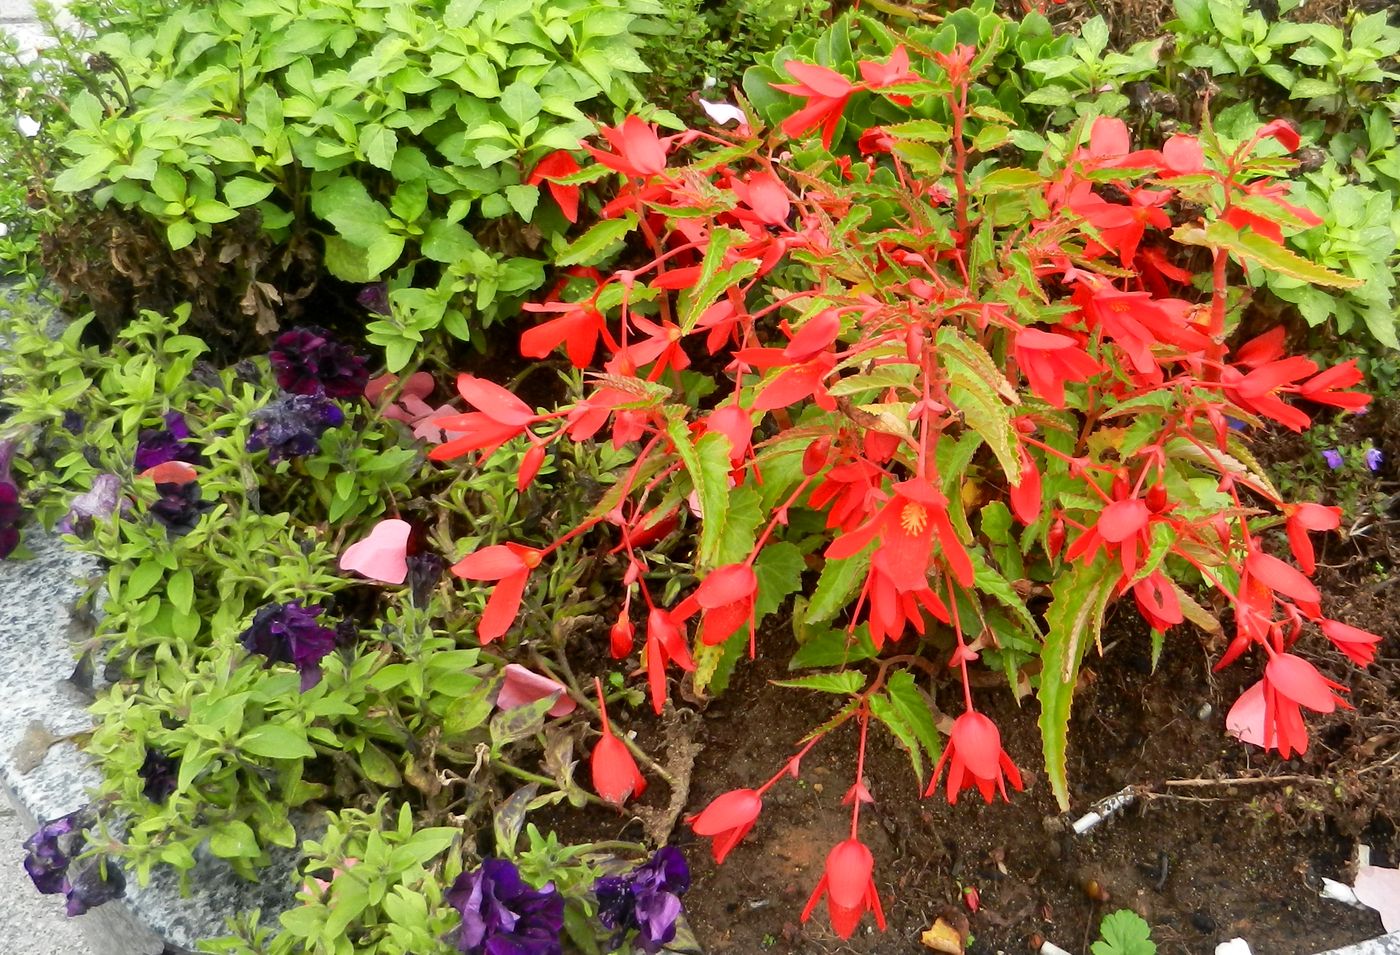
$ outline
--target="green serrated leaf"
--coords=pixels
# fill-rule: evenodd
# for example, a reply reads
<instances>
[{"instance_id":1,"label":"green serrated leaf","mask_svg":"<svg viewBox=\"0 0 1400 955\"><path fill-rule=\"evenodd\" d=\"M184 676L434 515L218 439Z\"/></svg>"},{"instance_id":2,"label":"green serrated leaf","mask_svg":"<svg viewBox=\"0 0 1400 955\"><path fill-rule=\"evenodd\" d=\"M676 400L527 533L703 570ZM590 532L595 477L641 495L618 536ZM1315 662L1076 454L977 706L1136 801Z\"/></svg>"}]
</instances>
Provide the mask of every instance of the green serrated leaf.
<instances>
[{"instance_id":1,"label":"green serrated leaf","mask_svg":"<svg viewBox=\"0 0 1400 955\"><path fill-rule=\"evenodd\" d=\"M787 680L770 681L775 685L794 688L814 690L822 692L847 695L857 693L865 686L866 677L857 671L846 670L841 672L816 674Z\"/></svg>"},{"instance_id":2,"label":"green serrated leaf","mask_svg":"<svg viewBox=\"0 0 1400 955\"><path fill-rule=\"evenodd\" d=\"M849 558L826 561L808 605L806 619L807 624L823 623L830 620L846 607L865 579L869 569L870 555L868 551Z\"/></svg>"},{"instance_id":3,"label":"green serrated leaf","mask_svg":"<svg viewBox=\"0 0 1400 955\"><path fill-rule=\"evenodd\" d=\"M556 266L580 265L595 265L600 263L614 247L621 242L637 223L636 214L629 212L619 218L600 221L568 246L555 260Z\"/></svg>"},{"instance_id":4,"label":"green serrated leaf","mask_svg":"<svg viewBox=\"0 0 1400 955\"><path fill-rule=\"evenodd\" d=\"M1089 645L1097 640L1102 626L1103 614L1119 569L1101 554L1092 564L1074 563L1052 586L1052 602L1047 614L1047 632L1042 648L1042 670L1038 697L1041 705L1040 727L1047 771L1054 795L1062 810L1070 808L1066 775L1066 745L1071 704L1082 660Z\"/></svg>"}]
</instances>

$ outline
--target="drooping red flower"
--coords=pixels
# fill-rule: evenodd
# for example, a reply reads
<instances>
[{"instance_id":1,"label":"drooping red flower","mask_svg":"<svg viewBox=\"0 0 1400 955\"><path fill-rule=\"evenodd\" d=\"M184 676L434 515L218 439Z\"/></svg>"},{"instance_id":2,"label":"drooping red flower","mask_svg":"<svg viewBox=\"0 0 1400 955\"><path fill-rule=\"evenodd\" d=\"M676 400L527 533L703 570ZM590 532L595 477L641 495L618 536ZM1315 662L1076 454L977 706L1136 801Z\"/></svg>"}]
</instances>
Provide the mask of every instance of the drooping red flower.
<instances>
[{"instance_id":1,"label":"drooping red flower","mask_svg":"<svg viewBox=\"0 0 1400 955\"><path fill-rule=\"evenodd\" d=\"M629 749L611 730L607 714L601 680L595 678L595 689L598 697L602 736L594 748L591 757L591 771L594 790L606 802L620 806L630 798L638 797L645 791L647 783Z\"/></svg>"},{"instance_id":2,"label":"drooping red flower","mask_svg":"<svg viewBox=\"0 0 1400 955\"><path fill-rule=\"evenodd\" d=\"M1317 588L1302 572L1281 560L1256 548L1249 553L1245 560L1245 570L1251 578L1263 584L1276 593L1290 598L1310 617L1317 617L1320 612L1321 595Z\"/></svg>"},{"instance_id":3,"label":"drooping red flower","mask_svg":"<svg viewBox=\"0 0 1400 955\"><path fill-rule=\"evenodd\" d=\"M600 337L607 338L606 319L594 306L592 301L570 302L555 301L540 303L527 303L522 306L524 311L556 314L558 316L524 331L520 338L520 352L523 357L539 359L546 358L556 348L563 345L571 363L575 368L585 368L592 362Z\"/></svg>"},{"instance_id":4,"label":"drooping red flower","mask_svg":"<svg viewBox=\"0 0 1400 955\"><path fill-rule=\"evenodd\" d=\"M580 193L579 186L555 182L555 179L563 178L580 171L580 167L572 154L566 150L557 150L540 160L526 178L526 185L538 186L541 182L545 183L551 195L568 221L577 224Z\"/></svg>"},{"instance_id":5,"label":"drooping red flower","mask_svg":"<svg viewBox=\"0 0 1400 955\"><path fill-rule=\"evenodd\" d=\"M1332 691L1345 688L1321 675L1312 664L1290 653L1276 653L1265 668L1264 683L1265 709L1264 748L1276 748L1285 760L1295 753L1306 753L1309 740L1300 707L1305 707L1318 713L1331 713L1339 706L1350 708L1348 704Z\"/></svg>"},{"instance_id":6,"label":"drooping red flower","mask_svg":"<svg viewBox=\"0 0 1400 955\"><path fill-rule=\"evenodd\" d=\"M671 613L663 609L654 607L649 611L645 637L645 662L651 699L655 713L661 715L667 697L666 670L668 664L673 663L686 672L694 671L695 665L688 646L683 625L677 621Z\"/></svg>"},{"instance_id":7,"label":"drooping red flower","mask_svg":"<svg viewBox=\"0 0 1400 955\"><path fill-rule=\"evenodd\" d=\"M796 79L796 83L772 84L775 89L806 99L808 103L781 123L781 130L787 137L796 138L817 127L821 127L823 147L829 150L846 104L856 87L847 77L825 66L797 61L788 61L783 65L787 72Z\"/></svg>"},{"instance_id":8,"label":"drooping red flower","mask_svg":"<svg viewBox=\"0 0 1400 955\"><path fill-rule=\"evenodd\" d=\"M729 791L717 797L699 813L688 818L688 822L697 835L713 839L712 852L716 863L722 863L731 850L738 845L753 827L762 808L762 798L756 790L746 788Z\"/></svg>"},{"instance_id":9,"label":"drooping red flower","mask_svg":"<svg viewBox=\"0 0 1400 955\"><path fill-rule=\"evenodd\" d=\"M1350 387L1363 381L1363 375L1357 366L1355 358L1324 370L1297 387L1298 397L1314 402L1357 412L1370 404L1371 396L1362 392L1337 390Z\"/></svg>"},{"instance_id":10,"label":"drooping red flower","mask_svg":"<svg viewBox=\"0 0 1400 955\"><path fill-rule=\"evenodd\" d=\"M886 921L873 877L874 859L868 848L854 837L836 845L828 855L823 875L801 915L801 921L806 922L823 896L827 897L827 907L833 930L843 940L851 937L866 912L873 912L878 928L885 931Z\"/></svg>"},{"instance_id":11,"label":"drooping red flower","mask_svg":"<svg viewBox=\"0 0 1400 955\"><path fill-rule=\"evenodd\" d=\"M1292 552L1303 572L1310 575L1315 572L1315 555L1309 532L1335 530L1340 526L1341 508L1306 502L1299 504L1285 504L1283 509L1286 516L1286 530Z\"/></svg>"},{"instance_id":12,"label":"drooping red flower","mask_svg":"<svg viewBox=\"0 0 1400 955\"><path fill-rule=\"evenodd\" d=\"M1323 633L1336 648L1359 666L1367 666L1374 662L1375 655L1382 638L1378 635L1335 620L1321 620L1320 627Z\"/></svg>"},{"instance_id":13,"label":"drooping red flower","mask_svg":"<svg viewBox=\"0 0 1400 955\"><path fill-rule=\"evenodd\" d=\"M685 621L698 610L703 611L700 632L702 642L708 646L723 643L752 618L758 580L754 570L746 563L737 563L720 567L709 573L692 594L686 597L673 611L674 620Z\"/></svg>"},{"instance_id":14,"label":"drooping red flower","mask_svg":"<svg viewBox=\"0 0 1400 955\"><path fill-rule=\"evenodd\" d=\"M1082 382L1103 371L1082 344L1068 335L1027 327L1016 330L1014 350L1017 365L1027 377L1034 392L1057 408L1065 408L1064 385L1068 382Z\"/></svg>"},{"instance_id":15,"label":"drooping red flower","mask_svg":"<svg viewBox=\"0 0 1400 955\"><path fill-rule=\"evenodd\" d=\"M478 450L488 457L506 442L525 433L537 417L529 406L505 388L490 381L462 373L457 380L459 395L478 411L434 418L434 423L444 431L459 435L433 449L429 454L431 460L448 460Z\"/></svg>"},{"instance_id":16,"label":"drooping red flower","mask_svg":"<svg viewBox=\"0 0 1400 955\"><path fill-rule=\"evenodd\" d=\"M1020 454L1021 467L1017 484L1011 486L1009 492L1012 511L1020 522L1028 526L1038 521L1042 503L1042 489L1041 476L1033 458L1028 451L1022 448Z\"/></svg>"},{"instance_id":17,"label":"drooping red flower","mask_svg":"<svg viewBox=\"0 0 1400 955\"><path fill-rule=\"evenodd\" d=\"M925 797L930 796L936 791L945 766L949 766L947 797L950 804L956 804L961 789L977 787L989 804L998 791L1007 802L1006 782L1009 778L1014 789L1021 792L1023 785L1019 771L1001 745L998 728L989 717L969 709L955 721L948 743L936 766Z\"/></svg>"},{"instance_id":18,"label":"drooping red flower","mask_svg":"<svg viewBox=\"0 0 1400 955\"><path fill-rule=\"evenodd\" d=\"M590 146L584 147L600 163L627 176L644 179L660 174L666 169L668 153L673 137L659 137L654 127L637 116L629 116L617 127L600 127L600 133L615 151L610 152Z\"/></svg>"},{"instance_id":19,"label":"drooping red flower","mask_svg":"<svg viewBox=\"0 0 1400 955\"><path fill-rule=\"evenodd\" d=\"M508 632L518 613L530 572L539 564L543 551L513 543L485 547L465 556L450 568L457 577L481 581L499 581L489 597L478 628L478 638L483 645L491 643Z\"/></svg>"}]
</instances>

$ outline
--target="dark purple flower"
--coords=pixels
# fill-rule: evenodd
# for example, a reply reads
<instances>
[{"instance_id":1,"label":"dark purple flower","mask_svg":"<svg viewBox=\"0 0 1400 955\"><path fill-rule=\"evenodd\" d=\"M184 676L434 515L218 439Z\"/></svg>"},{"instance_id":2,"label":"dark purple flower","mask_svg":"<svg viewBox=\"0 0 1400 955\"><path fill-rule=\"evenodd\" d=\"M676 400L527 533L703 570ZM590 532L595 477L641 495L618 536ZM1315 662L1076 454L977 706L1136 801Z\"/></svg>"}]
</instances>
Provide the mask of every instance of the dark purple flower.
<instances>
[{"instance_id":1,"label":"dark purple flower","mask_svg":"<svg viewBox=\"0 0 1400 955\"><path fill-rule=\"evenodd\" d=\"M65 913L70 917L84 914L91 909L121 897L124 893L125 879L115 862L101 857L89 857L74 861L70 866L63 888L66 899Z\"/></svg>"},{"instance_id":2,"label":"dark purple flower","mask_svg":"<svg viewBox=\"0 0 1400 955\"><path fill-rule=\"evenodd\" d=\"M1383 461L1383 454L1381 450L1374 447L1370 447L1364 453L1363 458L1368 469L1372 472L1378 472Z\"/></svg>"},{"instance_id":3,"label":"dark purple flower","mask_svg":"<svg viewBox=\"0 0 1400 955\"><path fill-rule=\"evenodd\" d=\"M317 450L319 439L326 430L344 423L344 413L335 402L322 395L285 395L253 413L253 425L245 447L250 453L267 449L269 462L312 454Z\"/></svg>"},{"instance_id":4,"label":"dark purple flower","mask_svg":"<svg viewBox=\"0 0 1400 955\"><path fill-rule=\"evenodd\" d=\"M444 897L446 902L460 912L462 920L456 943L459 951L468 955L561 955L564 914L564 900L551 882L536 890L524 882L514 864L505 859L486 859L477 870L459 875Z\"/></svg>"},{"instance_id":5,"label":"dark purple flower","mask_svg":"<svg viewBox=\"0 0 1400 955\"><path fill-rule=\"evenodd\" d=\"M16 445L15 441L2 441L0 445L0 560L8 557L18 545L20 538L19 528L23 518L23 509L20 503L20 489L11 477L10 468Z\"/></svg>"},{"instance_id":6,"label":"dark purple flower","mask_svg":"<svg viewBox=\"0 0 1400 955\"><path fill-rule=\"evenodd\" d=\"M279 385L287 392L300 395L323 394L330 397L347 398L361 396L369 377L366 358L355 354L348 345L334 341L326 330L315 326L305 326L286 331L275 340L269 359Z\"/></svg>"},{"instance_id":7,"label":"dark purple flower","mask_svg":"<svg viewBox=\"0 0 1400 955\"><path fill-rule=\"evenodd\" d=\"M197 447L189 443L191 432L182 414L171 410L164 417L165 425L164 429L144 429L140 432L134 459L135 468L138 473L171 461L181 461L191 464L198 464L201 460L201 453Z\"/></svg>"},{"instance_id":8,"label":"dark purple flower","mask_svg":"<svg viewBox=\"0 0 1400 955\"><path fill-rule=\"evenodd\" d=\"M1325 449L1322 453L1323 458L1328 468L1334 470L1342 467L1344 462L1342 455L1336 449Z\"/></svg>"},{"instance_id":9,"label":"dark purple flower","mask_svg":"<svg viewBox=\"0 0 1400 955\"><path fill-rule=\"evenodd\" d=\"M690 875L687 863L679 849L664 845L652 858L624 876L604 876L597 880L594 889L599 905L599 920L605 928L615 931L613 946L618 947L629 932L637 931L633 941L636 947L647 953L656 953L675 938L678 919L683 911L680 898L690 887Z\"/></svg>"},{"instance_id":10,"label":"dark purple flower","mask_svg":"<svg viewBox=\"0 0 1400 955\"><path fill-rule=\"evenodd\" d=\"M171 756L147 746L145 759L138 772L144 782L143 793L147 799L157 804L164 803L176 789L179 764L179 756Z\"/></svg>"},{"instance_id":11,"label":"dark purple flower","mask_svg":"<svg viewBox=\"0 0 1400 955\"><path fill-rule=\"evenodd\" d=\"M95 477L89 490L74 497L70 504L70 510L55 528L61 533L71 533L84 536L90 533L94 520L106 518L114 513L118 505L121 482L117 474L103 473Z\"/></svg>"},{"instance_id":12,"label":"dark purple flower","mask_svg":"<svg viewBox=\"0 0 1400 955\"><path fill-rule=\"evenodd\" d=\"M203 502L198 482L191 481L184 483L157 483L155 487L159 497L150 507L150 514L166 528L168 535L172 537L182 536L194 530L203 514L213 508L213 502Z\"/></svg>"},{"instance_id":13,"label":"dark purple flower","mask_svg":"<svg viewBox=\"0 0 1400 955\"><path fill-rule=\"evenodd\" d=\"M357 302L368 311L373 314L384 315L390 315L390 308L386 283L380 282L363 287L357 296Z\"/></svg>"},{"instance_id":14,"label":"dark purple flower","mask_svg":"<svg viewBox=\"0 0 1400 955\"><path fill-rule=\"evenodd\" d=\"M336 631L318 623L317 618L324 611L322 607L303 608L298 599L284 604L269 604L257 611L250 625L241 636L241 643L250 652L266 656L269 667L273 662L292 663L301 674L301 689L305 692L321 680L320 661L333 650L336 644Z\"/></svg>"},{"instance_id":15,"label":"dark purple flower","mask_svg":"<svg viewBox=\"0 0 1400 955\"><path fill-rule=\"evenodd\" d=\"M63 427L73 435L81 434L85 427L85 422L83 416L78 412L73 410L65 411L62 421Z\"/></svg>"},{"instance_id":16,"label":"dark purple flower","mask_svg":"<svg viewBox=\"0 0 1400 955\"><path fill-rule=\"evenodd\" d=\"M446 566L445 560L437 554L428 551L408 556L406 560L408 567L408 579L413 606L422 607L427 605L434 589L441 578Z\"/></svg>"},{"instance_id":17,"label":"dark purple flower","mask_svg":"<svg viewBox=\"0 0 1400 955\"><path fill-rule=\"evenodd\" d=\"M81 850L81 830L85 822L86 809L81 809L44 824L23 844L27 854L23 864L38 891L43 894L56 894L63 891L67 868L72 856Z\"/></svg>"}]
</instances>

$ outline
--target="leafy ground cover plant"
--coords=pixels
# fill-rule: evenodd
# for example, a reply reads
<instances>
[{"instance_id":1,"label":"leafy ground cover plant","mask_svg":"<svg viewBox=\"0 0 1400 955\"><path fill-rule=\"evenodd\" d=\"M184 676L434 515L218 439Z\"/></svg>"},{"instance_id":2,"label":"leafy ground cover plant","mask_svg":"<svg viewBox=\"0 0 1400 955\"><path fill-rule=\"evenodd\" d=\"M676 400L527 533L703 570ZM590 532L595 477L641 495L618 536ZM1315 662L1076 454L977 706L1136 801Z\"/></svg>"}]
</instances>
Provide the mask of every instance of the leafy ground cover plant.
<instances>
[{"instance_id":1,"label":"leafy ground cover plant","mask_svg":"<svg viewBox=\"0 0 1400 955\"><path fill-rule=\"evenodd\" d=\"M137 17L133 30L106 29L92 42L69 41L87 52L91 87L71 102L71 130L63 141L66 168L52 181L55 192L76 194L147 231L154 225L179 268L160 277L167 285L184 277L202 334L238 329L246 343L275 330L284 311L295 313L316 282L321 262L333 277L355 283L391 278L386 308L369 323L369 340L385 348L390 371L399 371L437 330L466 342L513 309L522 295L544 283L545 269L578 211L541 200L540 175L559 150L572 148L593 127L588 115L640 102L632 76L644 72L634 28L658 9L642 0L561 0L547 4L454 2L399 10L303 3L168 6L158 17ZM231 293L246 321L229 323L220 302L198 286L201 263L226 263L237 275ZM55 248L51 271L64 280L78 269Z\"/></svg>"},{"instance_id":2,"label":"leafy ground cover plant","mask_svg":"<svg viewBox=\"0 0 1400 955\"><path fill-rule=\"evenodd\" d=\"M1313 627L1360 665L1380 638L1322 614L1309 534L1337 527L1337 509L1283 500L1253 461L1240 428L1267 422L1303 431L1317 408L1363 409L1353 362L1326 369L1284 351L1281 328L1230 348L1240 265L1257 264L1321 286L1356 284L1288 250L1283 234L1316 226L1318 218L1284 198L1298 131L1278 120L1231 140L1212 126L1136 151L1122 121L1102 116L1050 137L1036 169L1000 160L1012 133L1006 113L968 97L994 53L951 42L925 49L878 32L887 55L857 62L855 76L796 59L784 64L791 108L772 133L752 115L734 136L696 129L665 136L637 116L606 130L592 157L621 180L604 220L578 241L579 256L633 231L647 253L608 273L586 274L539 309L552 316L521 339L526 356L562 346L575 367L593 367L590 390L572 404L539 412L490 381L463 374L457 386L471 411L440 421L448 436L432 457L490 456L506 441L525 439L538 453L603 434L635 452L630 467L587 519L544 549L504 543L467 553L453 573L497 585L478 634L486 644L505 637L529 578L565 542L601 529L623 557L625 591L610 638L617 659L634 651L635 615L644 618L642 660L653 708L662 713L676 673L700 692L720 689L738 657L760 651L760 623L814 566L815 584L793 615L801 646L793 668L821 670L783 684L845 698L766 784L723 796L692 821L723 857L756 822L764 795L834 728L854 720L862 740L850 791L851 837L834 848L803 918L824 898L836 933L847 938L867 911L883 922L870 853L860 841L860 807L873 799L862 768L868 725L880 722L905 744L930 796L946 778L948 800L973 787L988 800L1022 784L993 723L977 710L968 666L983 659L1005 672L1013 691L1038 694L1047 773L1058 799L1066 802L1065 735L1077 673L1110 601L1130 594L1159 641L1187 620L1221 638L1221 667L1254 650L1266 661L1263 677L1235 707L1258 711L1256 742L1287 755L1308 747L1302 712L1345 705L1333 684L1291 649ZM694 587L651 571L642 541L673 521L694 528ZM963 688L957 719L936 713L920 683L936 687L948 671ZM1271 553L1274 528L1285 528L1295 566ZM891 653L892 645L913 633L930 652ZM850 126L849 116L876 113L887 103L886 124ZM858 154L830 151L845 129Z\"/></svg>"}]
</instances>

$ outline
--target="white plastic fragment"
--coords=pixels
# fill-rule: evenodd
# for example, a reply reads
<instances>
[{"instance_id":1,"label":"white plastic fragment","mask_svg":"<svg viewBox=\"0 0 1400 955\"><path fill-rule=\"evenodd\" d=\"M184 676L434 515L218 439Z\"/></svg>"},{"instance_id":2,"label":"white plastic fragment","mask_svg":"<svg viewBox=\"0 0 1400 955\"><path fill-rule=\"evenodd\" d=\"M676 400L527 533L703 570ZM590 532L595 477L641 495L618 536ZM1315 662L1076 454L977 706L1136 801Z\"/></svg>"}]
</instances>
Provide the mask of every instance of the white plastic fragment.
<instances>
[{"instance_id":1,"label":"white plastic fragment","mask_svg":"<svg viewBox=\"0 0 1400 955\"><path fill-rule=\"evenodd\" d=\"M703 109L713 122L719 125L724 125L732 121L737 121L741 126L747 121L744 112L738 107L722 101L710 101L701 97L699 101Z\"/></svg>"},{"instance_id":2,"label":"white plastic fragment","mask_svg":"<svg viewBox=\"0 0 1400 955\"><path fill-rule=\"evenodd\" d=\"M36 120L29 116L21 114L16 118L16 127L21 134L27 138L31 138L37 135L41 127L40 123Z\"/></svg>"},{"instance_id":3,"label":"white plastic fragment","mask_svg":"<svg viewBox=\"0 0 1400 955\"><path fill-rule=\"evenodd\" d=\"M1039 950L1038 955L1070 955L1070 953L1051 942L1045 941Z\"/></svg>"},{"instance_id":4,"label":"white plastic fragment","mask_svg":"<svg viewBox=\"0 0 1400 955\"><path fill-rule=\"evenodd\" d=\"M1340 902L1355 908L1366 908L1365 904L1360 901L1352 887L1338 881L1322 877L1323 889L1318 893L1321 898Z\"/></svg>"},{"instance_id":5,"label":"white plastic fragment","mask_svg":"<svg viewBox=\"0 0 1400 955\"><path fill-rule=\"evenodd\" d=\"M1136 798L1131 786L1101 799L1091 805L1090 811L1073 823L1072 828L1076 835L1082 835L1095 827L1108 818L1116 814L1134 802Z\"/></svg>"},{"instance_id":6,"label":"white plastic fragment","mask_svg":"<svg viewBox=\"0 0 1400 955\"><path fill-rule=\"evenodd\" d=\"M1215 955L1253 955L1252 950L1247 942L1243 939L1238 937L1216 945Z\"/></svg>"}]
</instances>

